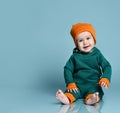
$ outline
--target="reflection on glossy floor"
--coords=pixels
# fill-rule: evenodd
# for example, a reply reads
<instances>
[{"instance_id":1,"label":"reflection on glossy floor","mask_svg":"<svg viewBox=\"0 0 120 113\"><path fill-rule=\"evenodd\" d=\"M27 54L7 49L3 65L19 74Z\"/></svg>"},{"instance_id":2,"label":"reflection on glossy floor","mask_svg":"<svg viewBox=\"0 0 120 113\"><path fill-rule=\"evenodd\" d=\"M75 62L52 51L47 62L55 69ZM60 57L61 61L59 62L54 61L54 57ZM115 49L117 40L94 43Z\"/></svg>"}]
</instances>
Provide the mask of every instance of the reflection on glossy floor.
<instances>
[{"instance_id":1,"label":"reflection on glossy floor","mask_svg":"<svg viewBox=\"0 0 120 113\"><path fill-rule=\"evenodd\" d=\"M101 113L101 109L103 105L103 101L102 101L98 103L95 103L97 104L90 106L92 105L85 105L83 102L83 100L79 100L69 105L63 105L59 108L61 109L56 113Z\"/></svg>"},{"instance_id":2,"label":"reflection on glossy floor","mask_svg":"<svg viewBox=\"0 0 120 113\"><path fill-rule=\"evenodd\" d=\"M114 113L112 112L117 113L117 109L118 111L120 107L119 102L120 99L118 98L120 94L120 91L114 88L111 89L106 92L105 93L105 97L104 95L103 101L101 101L94 106L86 105L83 102L83 100L79 100L70 105L62 105L55 97L55 91L51 92L47 90L45 90L45 92L41 89L42 90L38 89L16 88L0 88L0 113Z\"/></svg>"},{"instance_id":3,"label":"reflection on glossy floor","mask_svg":"<svg viewBox=\"0 0 120 113\"><path fill-rule=\"evenodd\" d=\"M118 87L113 87L113 86L108 90L103 91L105 92L105 94L102 101L101 101L94 106L86 105L83 103L83 100L79 100L70 105L62 105L60 106L58 111L55 113L114 113L112 112L117 113L120 107L119 103L120 101L118 94L119 95L120 95L120 91L116 88Z\"/></svg>"}]
</instances>

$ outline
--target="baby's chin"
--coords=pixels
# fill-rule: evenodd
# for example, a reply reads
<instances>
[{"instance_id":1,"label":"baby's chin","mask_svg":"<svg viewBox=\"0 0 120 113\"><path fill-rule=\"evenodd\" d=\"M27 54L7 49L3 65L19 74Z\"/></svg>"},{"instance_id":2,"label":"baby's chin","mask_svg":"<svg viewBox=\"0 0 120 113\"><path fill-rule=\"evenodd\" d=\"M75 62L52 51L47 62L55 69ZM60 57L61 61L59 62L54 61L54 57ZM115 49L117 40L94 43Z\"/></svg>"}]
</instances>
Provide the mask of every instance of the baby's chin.
<instances>
[{"instance_id":1,"label":"baby's chin","mask_svg":"<svg viewBox=\"0 0 120 113\"><path fill-rule=\"evenodd\" d=\"M85 49L81 50L81 52L86 53L92 52L92 49Z\"/></svg>"},{"instance_id":2,"label":"baby's chin","mask_svg":"<svg viewBox=\"0 0 120 113\"><path fill-rule=\"evenodd\" d=\"M92 51L81 51L84 53L90 53Z\"/></svg>"}]
</instances>

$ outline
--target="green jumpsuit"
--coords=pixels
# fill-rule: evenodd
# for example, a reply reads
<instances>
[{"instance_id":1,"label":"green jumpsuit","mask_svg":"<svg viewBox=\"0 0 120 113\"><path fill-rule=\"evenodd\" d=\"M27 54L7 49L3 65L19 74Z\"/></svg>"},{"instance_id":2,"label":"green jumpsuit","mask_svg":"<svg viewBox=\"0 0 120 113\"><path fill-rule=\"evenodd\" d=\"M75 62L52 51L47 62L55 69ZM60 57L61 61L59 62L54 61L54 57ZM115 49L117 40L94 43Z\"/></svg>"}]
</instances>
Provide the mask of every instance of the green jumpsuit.
<instances>
[{"instance_id":1,"label":"green jumpsuit","mask_svg":"<svg viewBox=\"0 0 120 113\"><path fill-rule=\"evenodd\" d=\"M78 93L70 92L75 98L76 99L80 99L78 98L84 99L88 94L92 94L96 92L99 92L99 96L101 100L102 98L104 93L103 92L102 87L97 84L101 78L107 78L110 82L111 76L111 72L112 72L110 63L109 63L99 50L95 47L94 47L92 51L92 52L87 53L83 53L79 51L79 50L75 48L73 51L73 53L67 62L64 68L64 75L66 86L71 83L75 83L76 84L78 89ZM67 93L67 90L64 92Z\"/></svg>"}]
</instances>

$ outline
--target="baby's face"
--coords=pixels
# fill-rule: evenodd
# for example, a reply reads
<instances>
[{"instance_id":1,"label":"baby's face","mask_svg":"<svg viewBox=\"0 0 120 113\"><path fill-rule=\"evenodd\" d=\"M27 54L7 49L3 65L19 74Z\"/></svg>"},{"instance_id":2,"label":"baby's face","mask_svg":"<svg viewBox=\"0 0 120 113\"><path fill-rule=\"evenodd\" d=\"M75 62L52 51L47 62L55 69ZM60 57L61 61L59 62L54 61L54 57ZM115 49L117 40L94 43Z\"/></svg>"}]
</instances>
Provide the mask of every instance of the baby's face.
<instances>
[{"instance_id":1,"label":"baby's face","mask_svg":"<svg viewBox=\"0 0 120 113\"><path fill-rule=\"evenodd\" d=\"M92 52L91 51L94 46L95 45L94 40L91 34L92 33L85 31L87 32L83 32L79 34L78 34L76 38L77 38L77 41L76 42L79 50L86 53L88 52Z\"/></svg>"}]
</instances>

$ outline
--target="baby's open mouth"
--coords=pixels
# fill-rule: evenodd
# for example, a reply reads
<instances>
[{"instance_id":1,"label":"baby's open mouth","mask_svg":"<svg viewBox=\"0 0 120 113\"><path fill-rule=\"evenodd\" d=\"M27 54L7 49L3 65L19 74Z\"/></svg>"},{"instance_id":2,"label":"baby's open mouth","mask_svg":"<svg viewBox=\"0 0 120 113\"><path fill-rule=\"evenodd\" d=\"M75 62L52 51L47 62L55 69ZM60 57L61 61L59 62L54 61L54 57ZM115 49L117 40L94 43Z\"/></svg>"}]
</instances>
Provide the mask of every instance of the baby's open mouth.
<instances>
[{"instance_id":1,"label":"baby's open mouth","mask_svg":"<svg viewBox=\"0 0 120 113\"><path fill-rule=\"evenodd\" d=\"M86 48L90 47L89 44L88 46L85 46L84 49L88 49Z\"/></svg>"}]
</instances>

